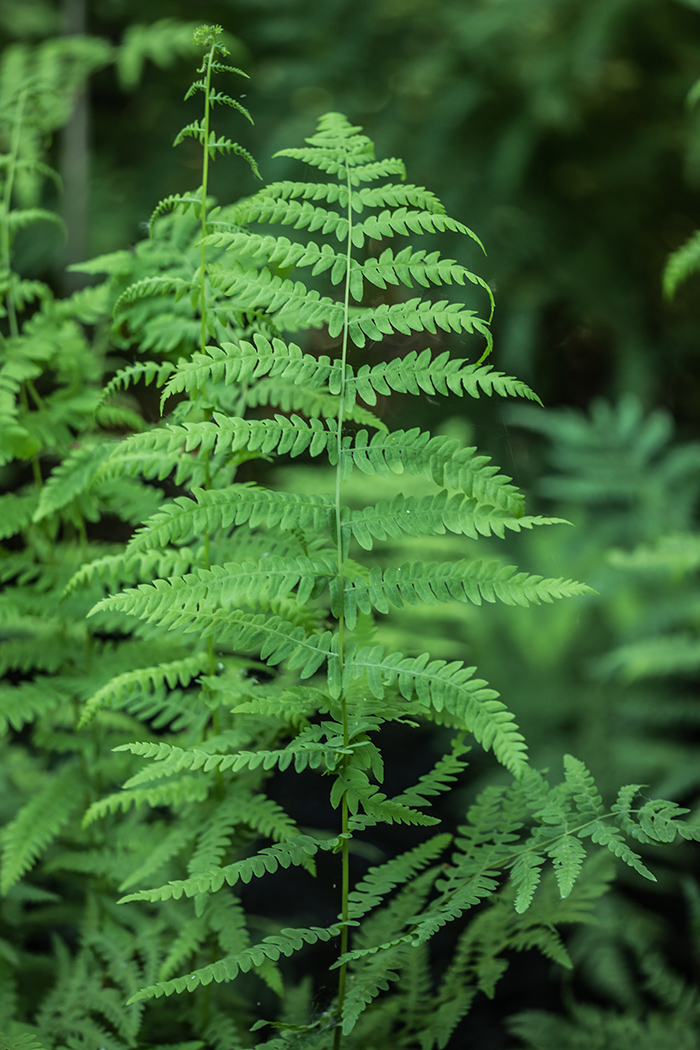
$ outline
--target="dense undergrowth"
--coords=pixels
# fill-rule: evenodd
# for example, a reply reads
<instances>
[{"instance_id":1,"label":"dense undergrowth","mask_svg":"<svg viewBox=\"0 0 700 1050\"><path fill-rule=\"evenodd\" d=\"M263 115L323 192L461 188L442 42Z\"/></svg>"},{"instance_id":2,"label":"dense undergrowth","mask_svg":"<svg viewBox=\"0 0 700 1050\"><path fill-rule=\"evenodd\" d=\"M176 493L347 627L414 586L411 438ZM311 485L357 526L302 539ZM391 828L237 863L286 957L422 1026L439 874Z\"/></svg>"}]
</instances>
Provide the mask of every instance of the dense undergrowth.
<instances>
[{"instance_id":1,"label":"dense undergrowth","mask_svg":"<svg viewBox=\"0 0 700 1050\"><path fill-rule=\"evenodd\" d=\"M21 150L26 128L41 126L42 86L28 81L7 103L1 241L4 299L0 412L4 493L0 499L2 597L0 1027L6 1050L148 1047L442 1048L482 1037L470 1025L479 996L495 997L505 972L532 951L612 997L641 1047L672 1014L680 1045L697 1030L697 997L664 957L668 945L660 920L686 862L698 825L684 820L697 796L694 697L677 693L660 735L656 683L695 671L695 446L675 446L663 416L646 417L634 401L599 407L589 423L526 406L516 421L553 436L557 475L541 481L552 505L538 513L473 440L468 423L473 399L539 401L527 385L490 365L493 294L477 272L481 243L430 191L408 181L401 160L377 158L371 140L339 113L326 113L304 145L281 151L299 177L261 184L252 154L216 128L227 108L247 120L219 27L202 26L194 34L203 62L185 100L191 118L175 140L199 152L201 184L156 203L144 241L81 266L97 283L63 300L12 270L17 232L55 216L16 197L21 178L52 178L44 158ZM519 1038L574 1046L587 1016L613 1047L616 1017L580 1006L573 1022L523 1014L511 1023ZM209 194L210 165L234 163L243 196L220 204ZM575 626L583 616L601 621L601 652L578 653ZM412 402L438 401L443 421L434 434L411 424ZM467 265L440 254L445 233L462 243ZM688 908L697 913L697 889L685 879ZM654 1011L645 997L645 978L662 1006ZM625 963L615 984L610 960Z\"/></svg>"}]
</instances>

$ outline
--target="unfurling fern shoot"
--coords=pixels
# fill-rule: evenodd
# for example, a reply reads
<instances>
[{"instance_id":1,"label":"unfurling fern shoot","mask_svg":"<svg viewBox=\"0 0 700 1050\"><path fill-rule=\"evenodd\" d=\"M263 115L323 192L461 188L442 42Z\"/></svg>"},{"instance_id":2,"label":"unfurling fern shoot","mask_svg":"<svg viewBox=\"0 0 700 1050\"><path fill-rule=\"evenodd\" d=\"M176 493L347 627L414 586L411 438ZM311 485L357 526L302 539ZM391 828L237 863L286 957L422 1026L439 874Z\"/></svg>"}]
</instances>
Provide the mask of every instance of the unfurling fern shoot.
<instances>
[{"instance_id":1,"label":"unfurling fern shoot","mask_svg":"<svg viewBox=\"0 0 700 1050\"><path fill-rule=\"evenodd\" d=\"M524 383L495 371L484 360L490 348L491 293L483 280L464 266L411 242L447 231L480 243L428 190L407 183L400 160L376 160L371 141L340 114L329 113L305 147L282 152L319 175L315 180L274 182L238 206L235 225L202 228L202 249L222 252L208 276L214 300L261 319L252 335L205 346L178 364L163 386L162 404L176 407L166 424L126 439L100 469L100 478L136 473L161 479L170 474L189 490L166 503L137 530L126 548L126 566L166 564L175 551L192 558L191 568L130 587L98 603L93 613L119 624L137 616L147 637L212 645L218 663L201 681L200 707L217 707L221 717L215 734L193 744L190 729L172 741L157 735L118 748L149 761L120 791L94 804L88 822L121 809L172 806L173 823L198 843L196 861L154 888L131 891L122 901L161 903L168 916L194 898L193 943L133 998L143 1000L222 986L253 970L280 995L284 986L278 961L318 942L338 941L338 989L327 1012L305 1024L283 1012L273 1023L279 1034L258 1045L277 1049L303 1037L308 1047L444 1047L479 989L492 995L508 949L536 947L565 965L569 964L555 926L583 915L606 881L586 861L585 842L596 842L649 876L622 834L649 841L650 821L640 831L629 790L608 813L582 764L567 758L564 783L553 788L531 766L513 714L457 651L449 662L422 651L421 639L406 635L404 652L385 640L384 618L404 605L503 602L522 605L587 594L589 587L569 580L541 578L472 554L475 541L555 521L525 515L521 493L478 449L415 428L391 430L375 411L380 396L535 396ZM315 857L331 852L340 864L338 920L328 925L279 927L252 942L251 924L227 889L293 866L314 870ZM353 885L349 854L364 833L386 822L429 828L439 821L425 810L464 772L470 736L510 773L510 785L486 788L455 836L443 832L378 863ZM452 746L417 783L392 797L383 792L382 731L392 723L446 726L454 732ZM327 834L307 829L263 794L267 771L316 771L338 819ZM434 983L427 945L435 933L481 902L489 903L458 935L454 960ZM402 541L448 533L464 538L464 557L452 562L406 560ZM235 468L244 458L276 460L280 485L235 480ZM181 960L196 958L207 921L217 949L185 975L172 976ZM418 339L423 345L385 361L376 359L384 337ZM349 506L344 487L355 470L368 480L364 506ZM478 339L475 363L434 345ZM317 464L318 485L295 487L296 461ZM450 294L465 288L483 296L485 317ZM92 709L120 694L126 683L116 680L93 699ZM415 479L421 492L390 492L390 478ZM371 306L369 292L390 288L393 301ZM272 841L253 851L242 827ZM275 223L300 232L296 240L268 231ZM212 408L197 417L191 406L205 393ZM441 289L442 298L419 297L415 290ZM197 546L201 536L212 538L203 560ZM678 814L667 810L665 835Z\"/></svg>"}]
</instances>

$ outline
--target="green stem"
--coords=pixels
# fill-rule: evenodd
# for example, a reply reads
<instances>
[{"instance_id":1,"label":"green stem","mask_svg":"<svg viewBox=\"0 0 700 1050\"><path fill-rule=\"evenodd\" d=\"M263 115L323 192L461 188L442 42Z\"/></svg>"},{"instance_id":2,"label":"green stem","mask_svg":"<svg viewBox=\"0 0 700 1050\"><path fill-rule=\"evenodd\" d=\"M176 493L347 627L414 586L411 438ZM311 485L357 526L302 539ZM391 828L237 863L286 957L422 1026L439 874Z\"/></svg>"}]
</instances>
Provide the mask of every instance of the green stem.
<instances>
[{"instance_id":1,"label":"green stem","mask_svg":"<svg viewBox=\"0 0 700 1050\"><path fill-rule=\"evenodd\" d=\"M204 353L207 342L206 262L207 206L209 155L208 147L210 128L210 100L212 65L216 51L216 40L213 39L206 64L205 95L203 129L203 156L201 202L201 235L199 279L200 283L199 293L201 318L200 341L200 351ZM215 670L214 645L213 638L207 638L208 670L209 675L213 675ZM210 548L210 535L208 527L204 535L204 567L209 570L211 561ZM208 449L205 453L205 491L211 488L210 464L210 454ZM218 712L214 712L214 731L218 733ZM204 389L200 394L204 398Z\"/></svg>"},{"instance_id":2,"label":"green stem","mask_svg":"<svg viewBox=\"0 0 700 1050\"><path fill-rule=\"evenodd\" d=\"M346 274L344 294L344 315L340 378L339 405L337 418L335 510L339 589L342 596L344 590L343 546L342 537L341 466L342 438L349 331L350 273L352 253L352 224L351 185L349 177L349 167L346 160L347 213L348 223L346 258ZM349 812L346 792L342 796L341 811L342 828L341 877L341 927L340 950L341 957L347 954L349 938L348 926L350 881L349 870L350 839L349 832ZM333 1050L339 1050L342 1036L341 1022L347 979L347 963L343 962L339 969L337 1012L337 1023L334 1033ZM338 675L342 683L344 663L344 612L341 600L338 623ZM341 686L341 704L344 748L348 749L350 741L346 695ZM340 765L343 772L347 770L348 758L345 754Z\"/></svg>"},{"instance_id":3,"label":"green stem","mask_svg":"<svg viewBox=\"0 0 700 1050\"><path fill-rule=\"evenodd\" d=\"M206 67L205 96L203 130L203 160L202 183L201 218L200 290L201 329L200 338L200 348L203 353L207 340L206 281L206 249L205 240L207 233L207 203L209 156L208 146L210 127L210 98L212 66L216 49L216 41L212 41Z\"/></svg>"}]
</instances>

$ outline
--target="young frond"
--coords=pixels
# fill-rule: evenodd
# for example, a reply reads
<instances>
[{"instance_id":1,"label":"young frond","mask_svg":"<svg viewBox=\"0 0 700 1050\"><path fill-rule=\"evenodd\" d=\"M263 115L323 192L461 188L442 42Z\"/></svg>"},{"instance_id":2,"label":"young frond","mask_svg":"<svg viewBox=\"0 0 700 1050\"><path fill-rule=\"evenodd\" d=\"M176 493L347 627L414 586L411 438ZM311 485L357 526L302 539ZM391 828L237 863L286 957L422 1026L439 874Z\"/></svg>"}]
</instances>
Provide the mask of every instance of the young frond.
<instances>
[{"instance_id":1,"label":"young frond","mask_svg":"<svg viewBox=\"0 0 700 1050\"><path fill-rule=\"evenodd\" d=\"M169 213L177 210L180 214L185 214L190 208L194 209L195 217L199 219L199 212L202 204L201 197L187 194L183 195L175 193L161 200L153 211L149 219L148 226L149 236L153 236L154 229L156 221L162 216Z\"/></svg>"}]
</instances>

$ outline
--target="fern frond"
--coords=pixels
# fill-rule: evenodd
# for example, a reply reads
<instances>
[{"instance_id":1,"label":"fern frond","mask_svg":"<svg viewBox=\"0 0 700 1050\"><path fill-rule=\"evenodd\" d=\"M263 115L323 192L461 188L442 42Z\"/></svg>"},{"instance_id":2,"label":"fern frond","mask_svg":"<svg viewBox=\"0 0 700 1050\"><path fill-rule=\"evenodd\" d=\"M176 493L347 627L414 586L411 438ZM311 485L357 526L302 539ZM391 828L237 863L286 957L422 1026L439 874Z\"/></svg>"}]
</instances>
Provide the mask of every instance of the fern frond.
<instances>
[{"instance_id":1,"label":"fern frond","mask_svg":"<svg viewBox=\"0 0 700 1050\"><path fill-rule=\"evenodd\" d=\"M182 478L183 471L196 471L196 462L188 463L186 453L197 450L203 454L227 454L250 450L265 456L273 453L297 456L305 452L312 456L319 456L332 444L333 432L319 420L305 421L296 415L289 418L277 414L273 419L247 420L215 413L211 421L171 425L129 437L118 446L96 474L96 483L124 473L137 473L164 478L177 468Z\"/></svg>"},{"instance_id":2,"label":"fern frond","mask_svg":"<svg viewBox=\"0 0 700 1050\"><path fill-rule=\"evenodd\" d=\"M222 347L212 346L206 348L204 353L195 353L189 360L180 362L174 374L163 390L161 405L175 393L190 393L201 390L206 382L231 384L238 383L243 384L267 376L316 388L326 384L331 372L338 369L338 365L325 355L317 358L305 353L295 344L286 344L280 339L267 340L262 334L255 334L252 343L244 340L237 344L223 342Z\"/></svg>"},{"instance_id":3,"label":"fern frond","mask_svg":"<svg viewBox=\"0 0 700 1050\"><path fill-rule=\"evenodd\" d=\"M570 755L565 755L563 760L566 782L572 792L579 817L584 820L594 820L600 818L604 812L604 804L593 778L582 762Z\"/></svg>"},{"instance_id":4,"label":"fern frond","mask_svg":"<svg viewBox=\"0 0 700 1050\"><path fill-rule=\"evenodd\" d=\"M128 287L118 298L113 308L115 317L128 306L143 299L158 296L173 295L176 302L182 299L192 291L192 283L176 276L154 276L141 279Z\"/></svg>"},{"instance_id":5,"label":"fern frond","mask_svg":"<svg viewBox=\"0 0 700 1050\"><path fill-rule=\"evenodd\" d=\"M0 873L0 891L6 894L35 863L77 811L84 799L85 787L80 767L71 764L58 773L53 773L44 784L19 811L16 816L4 829L2 835L2 867Z\"/></svg>"},{"instance_id":6,"label":"fern frond","mask_svg":"<svg viewBox=\"0 0 700 1050\"><path fill-rule=\"evenodd\" d=\"M332 939L338 935L339 927L331 926L326 928L314 927L291 929L283 929L277 934L265 938L258 944L250 947L235 955L231 955L185 976L158 983L143 989L130 999L129 1003L195 990L200 984L207 985L213 981L220 983L234 980L238 975L259 967L267 960L277 961L281 956L289 957L305 946Z\"/></svg>"},{"instance_id":7,"label":"fern frond","mask_svg":"<svg viewBox=\"0 0 700 1050\"><path fill-rule=\"evenodd\" d=\"M273 666L285 659L291 669L299 669L300 678L311 677L326 660L333 656L334 637L330 630L318 635L308 635L303 627L296 626L276 615L252 614L235 610L200 611L192 604L173 608L171 604L173 585L167 580L156 580L153 585L143 584L97 603L88 615L103 612L116 612L137 617L171 630L196 631L203 637L216 634L222 639L230 640L242 651L260 650L261 659Z\"/></svg>"},{"instance_id":8,"label":"fern frond","mask_svg":"<svg viewBox=\"0 0 700 1050\"><path fill-rule=\"evenodd\" d=\"M177 808L193 802L201 802L208 796L209 784L204 778L190 777L181 777L180 779L143 789L123 790L110 795L91 804L83 819L83 825L86 829L96 820L120 812L126 813L131 808L170 806Z\"/></svg>"},{"instance_id":9,"label":"fern frond","mask_svg":"<svg viewBox=\"0 0 700 1050\"><path fill-rule=\"evenodd\" d=\"M182 771L202 769L205 773L213 770L238 772L243 769L256 769L261 767L265 770L279 768L282 772L293 764L298 773L305 768L334 767L337 754L349 754L348 749L324 743L320 739L323 727L308 726L283 748L272 751L262 749L255 751L236 749L234 753L216 754L202 747L186 749L163 742L131 743L117 746L114 751L126 751L156 760L155 764L147 767L129 779L124 786L128 789L160 777L179 775Z\"/></svg>"},{"instance_id":10,"label":"fern frond","mask_svg":"<svg viewBox=\"0 0 700 1050\"><path fill-rule=\"evenodd\" d=\"M225 885L233 887L240 881L247 883L268 873L272 874L281 867L304 866L317 852L337 849L338 839L321 840L307 835L299 835L293 839L264 848L251 857L210 871L196 874L185 880L172 880L167 884L152 890L143 890L123 897L120 903L142 900L154 902L191 897L206 893L216 893Z\"/></svg>"},{"instance_id":11,"label":"fern frond","mask_svg":"<svg viewBox=\"0 0 700 1050\"><path fill-rule=\"evenodd\" d=\"M449 664L443 660L430 660L428 653L416 658L404 657L400 652L385 656L381 645L362 649L348 656L345 668L347 682L361 675L366 675L368 688L378 700L384 696L385 687L396 683L402 697L410 701L415 694L420 704L439 712L444 711L467 731L472 733L484 749L492 749L496 758L516 777L522 775L527 768L526 745L514 721L513 716L497 698L497 692L489 688L484 680L472 678L476 667L465 667L460 660Z\"/></svg>"},{"instance_id":12,"label":"fern frond","mask_svg":"<svg viewBox=\"0 0 700 1050\"><path fill-rule=\"evenodd\" d=\"M357 920L381 904L382 900L398 886L409 881L413 875L440 857L450 844L452 837L449 833L435 835L418 846L393 858L381 865L370 868L364 878L357 882L349 895L349 918Z\"/></svg>"},{"instance_id":13,"label":"fern frond","mask_svg":"<svg viewBox=\"0 0 700 1050\"><path fill-rule=\"evenodd\" d=\"M127 566L122 553L104 555L84 564L69 580L63 593L66 598L77 589L97 581L116 587L124 582L132 582L141 575L152 576L166 576L189 571L196 560L194 552L188 548L163 550L136 551L130 558Z\"/></svg>"},{"instance_id":14,"label":"fern frond","mask_svg":"<svg viewBox=\"0 0 700 1050\"><path fill-rule=\"evenodd\" d=\"M167 378L172 374L174 367L171 362L150 362L137 363L119 370L103 389L98 407L110 398L115 392L126 389L137 382L142 381L147 386L155 380L156 386L161 387Z\"/></svg>"},{"instance_id":15,"label":"fern frond","mask_svg":"<svg viewBox=\"0 0 700 1050\"><path fill-rule=\"evenodd\" d=\"M586 856L585 849L579 840L572 835L563 835L551 848L548 852L553 862L555 875L561 898L567 898L571 892L577 879L581 872Z\"/></svg>"},{"instance_id":16,"label":"fern frond","mask_svg":"<svg viewBox=\"0 0 700 1050\"><path fill-rule=\"evenodd\" d=\"M65 687L70 687L68 682L63 683L55 676L42 676L30 682L20 682L15 686L7 685L0 686L0 736L6 735L9 727L19 731L22 726L32 722L38 717L57 708L64 703L70 694Z\"/></svg>"},{"instance_id":17,"label":"fern frond","mask_svg":"<svg viewBox=\"0 0 700 1050\"><path fill-rule=\"evenodd\" d=\"M443 534L447 531L473 538L494 535L503 538L506 531L518 531L548 524L568 524L564 519L527 516L517 516L488 504L476 504L469 496L449 494L443 491L436 494L419 498L398 494L389 504L385 501L346 513L344 526L364 549L372 549L375 540L386 541L392 539L401 540L404 535L419 536Z\"/></svg>"},{"instance_id":18,"label":"fern frond","mask_svg":"<svg viewBox=\"0 0 700 1050\"><path fill-rule=\"evenodd\" d=\"M185 849L189 849L197 830L189 827L175 827L171 829L158 841L157 832L152 823L149 827L149 851L142 863L133 868L129 874L118 886L119 892L123 893L131 887L145 881L157 872Z\"/></svg>"},{"instance_id":19,"label":"fern frond","mask_svg":"<svg viewBox=\"0 0 700 1050\"><path fill-rule=\"evenodd\" d=\"M194 499L184 496L178 497L147 520L142 528L136 531L127 548L127 555L154 547L164 547L170 543L186 542L205 533L245 524L252 528L263 526L267 529L289 530L302 529L321 535L329 529L333 512L333 499L329 496L306 494L295 494L269 490L250 482L233 484L224 489L193 489Z\"/></svg>"},{"instance_id":20,"label":"fern frond","mask_svg":"<svg viewBox=\"0 0 700 1050\"><path fill-rule=\"evenodd\" d=\"M595 843L605 846L613 855L635 870L646 879L653 882L657 881L656 877L646 866L639 855L634 852L623 839L619 829L601 821L595 821L583 828L579 833L581 837L590 836Z\"/></svg>"},{"instance_id":21,"label":"fern frond","mask_svg":"<svg viewBox=\"0 0 700 1050\"><path fill-rule=\"evenodd\" d=\"M380 433L370 437L365 430L358 431L353 439L344 438L341 456L342 477L348 477L353 465L364 473L382 475L407 473L432 481L438 486L459 491L479 503L489 504L509 512L515 517L522 516L523 497L507 476L498 474L498 468L491 465L489 457L476 455L476 447L465 448L456 440L441 436L432 436L415 428L407 431L395 430L388 434Z\"/></svg>"},{"instance_id":22,"label":"fern frond","mask_svg":"<svg viewBox=\"0 0 700 1050\"><path fill-rule=\"evenodd\" d=\"M700 231L696 231L684 244L673 252L669 257L663 272L663 291L665 299L672 299L679 285L690 276L700 270Z\"/></svg>"},{"instance_id":23,"label":"fern frond","mask_svg":"<svg viewBox=\"0 0 700 1050\"><path fill-rule=\"evenodd\" d=\"M109 442L97 443L87 441L71 449L55 469L42 487L37 508L33 516L33 522L39 522L65 507L79 496L89 490L95 474L111 453Z\"/></svg>"},{"instance_id":24,"label":"fern frond","mask_svg":"<svg viewBox=\"0 0 700 1050\"><path fill-rule=\"evenodd\" d=\"M373 609L388 614L390 606L399 607L421 603L431 605L455 600L480 605L483 600L493 603L497 600L509 605L527 606L531 604L550 603L557 598L594 593L591 588L573 581L547 580L518 571L514 566L502 566L499 562L463 561L458 562L406 563L383 570L378 566L372 567L367 578L356 576L346 580L342 596L342 603L349 628L354 628L358 611L368 613Z\"/></svg>"},{"instance_id":25,"label":"fern frond","mask_svg":"<svg viewBox=\"0 0 700 1050\"><path fill-rule=\"evenodd\" d=\"M10 1031L0 1031L0 1044L7 1050L48 1050L48 1047L39 1038L39 1032L26 1030L10 1033Z\"/></svg>"},{"instance_id":26,"label":"fern frond","mask_svg":"<svg viewBox=\"0 0 700 1050\"><path fill-rule=\"evenodd\" d=\"M529 851L519 854L511 870L511 879L517 891L514 904L515 910L519 915L529 908L536 889L540 882L542 875L542 866L545 858L540 854Z\"/></svg>"},{"instance_id":27,"label":"fern frond","mask_svg":"<svg viewBox=\"0 0 700 1050\"><path fill-rule=\"evenodd\" d=\"M208 658L206 654L200 653L188 657L155 666L140 668L122 673L91 695L87 701L80 719L79 728L85 727L102 707L116 703L121 703L128 694L148 693L152 689L156 689L167 683L171 690L178 684L186 688L194 678L208 667Z\"/></svg>"},{"instance_id":28,"label":"fern frond","mask_svg":"<svg viewBox=\"0 0 700 1050\"><path fill-rule=\"evenodd\" d=\"M8 538L17 534L24 530L31 522L38 503L39 495L35 490L27 492L7 492L0 495L0 540Z\"/></svg>"},{"instance_id":29,"label":"fern frond","mask_svg":"<svg viewBox=\"0 0 700 1050\"><path fill-rule=\"evenodd\" d=\"M377 394L388 395L393 391L417 395L456 394L461 397L464 392L477 399L482 392L488 395L523 397L539 402L539 398L525 383L493 370L490 365L473 365L463 360L451 358L447 352L437 355L433 360L430 349L420 352L410 351L402 358L395 358L373 366L362 365L355 375L349 375L346 380L348 402L352 405L352 392L356 391L365 403L372 405L376 404Z\"/></svg>"},{"instance_id":30,"label":"fern frond","mask_svg":"<svg viewBox=\"0 0 700 1050\"><path fill-rule=\"evenodd\" d=\"M149 236L153 236L154 229L156 221L164 215L177 210L183 215L190 209L194 209L195 217L199 219L198 209L201 208L201 197L187 194L183 195L176 193L161 200L153 211L149 219L148 226Z\"/></svg>"}]
</instances>

